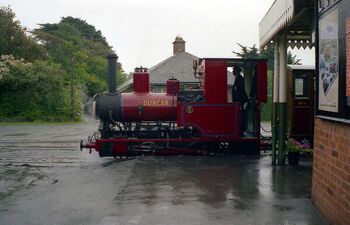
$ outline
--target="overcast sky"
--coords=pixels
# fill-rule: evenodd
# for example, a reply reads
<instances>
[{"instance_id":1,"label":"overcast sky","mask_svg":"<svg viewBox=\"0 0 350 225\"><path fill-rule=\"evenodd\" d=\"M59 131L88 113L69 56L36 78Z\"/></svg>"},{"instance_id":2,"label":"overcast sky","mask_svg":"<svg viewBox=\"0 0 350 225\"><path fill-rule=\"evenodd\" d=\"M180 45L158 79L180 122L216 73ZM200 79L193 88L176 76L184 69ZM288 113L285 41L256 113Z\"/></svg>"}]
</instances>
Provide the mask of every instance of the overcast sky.
<instances>
[{"instance_id":1,"label":"overcast sky","mask_svg":"<svg viewBox=\"0 0 350 225\"><path fill-rule=\"evenodd\" d=\"M186 51L200 57L234 57L232 50L240 51L236 43L251 46L255 44L259 47L259 23L271 5L275 0L218 0L214 1L196 0L177 0L173 1L165 0L27 0L0 0L0 5L10 5L22 25L30 29L35 29L39 23L58 23L61 17L70 16L81 18L99 29L119 56L119 60L127 72L132 72L136 66L150 67L172 55L172 43L178 34L186 40ZM313 54L308 50L294 51L305 65L313 62Z\"/></svg>"}]
</instances>

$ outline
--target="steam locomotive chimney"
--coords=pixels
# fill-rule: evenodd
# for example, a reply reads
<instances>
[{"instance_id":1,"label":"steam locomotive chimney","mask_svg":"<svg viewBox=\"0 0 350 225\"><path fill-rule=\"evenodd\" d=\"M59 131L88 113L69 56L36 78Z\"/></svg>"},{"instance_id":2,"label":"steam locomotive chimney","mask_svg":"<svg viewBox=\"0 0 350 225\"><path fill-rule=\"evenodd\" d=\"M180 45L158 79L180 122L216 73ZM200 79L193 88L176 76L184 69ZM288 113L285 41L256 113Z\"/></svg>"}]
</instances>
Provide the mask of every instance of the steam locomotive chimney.
<instances>
[{"instance_id":1,"label":"steam locomotive chimney","mask_svg":"<svg viewBox=\"0 0 350 225\"><path fill-rule=\"evenodd\" d=\"M108 62L108 71L109 69L108 78L108 83L109 93L115 93L116 91L116 80L117 62L118 56L114 53L112 53L107 56Z\"/></svg>"}]
</instances>

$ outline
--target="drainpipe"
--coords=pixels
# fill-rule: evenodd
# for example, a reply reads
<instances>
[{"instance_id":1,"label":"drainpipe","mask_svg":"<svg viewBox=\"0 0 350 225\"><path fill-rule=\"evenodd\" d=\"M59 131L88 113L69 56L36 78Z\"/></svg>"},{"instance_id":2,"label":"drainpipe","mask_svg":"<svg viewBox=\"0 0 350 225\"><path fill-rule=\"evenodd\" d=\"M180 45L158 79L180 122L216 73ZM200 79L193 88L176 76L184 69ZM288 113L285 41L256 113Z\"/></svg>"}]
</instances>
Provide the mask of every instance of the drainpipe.
<instances>
[{"instance_id":1,"label":"drainpipe","mask_svg":"<svg viewBox=\"0 0 350 225\"><path fill-rule=\"evenodd\" d=\"M277 150L278 129L277 130L278 124L278 112L279 92L279 37L277 37L274 41L274 63L273 84L273 91L272 120L272 165L276 165L276 153L278 149Z\"/></svg>"},{"instance_id":2,"label":"drainpipe","mask_svg":"<svg viewBox=\"0 0 350 225\"><path fill-rule=\"evenodd\" d=\"M279 56L280 60L279 69L279 129L278 152L278 164L280 165L284 165L285 158L286 140L286 114L287 92L287 38L286 31L282 31L280 37L280 52Z\"/></svg>"}]
</instances>

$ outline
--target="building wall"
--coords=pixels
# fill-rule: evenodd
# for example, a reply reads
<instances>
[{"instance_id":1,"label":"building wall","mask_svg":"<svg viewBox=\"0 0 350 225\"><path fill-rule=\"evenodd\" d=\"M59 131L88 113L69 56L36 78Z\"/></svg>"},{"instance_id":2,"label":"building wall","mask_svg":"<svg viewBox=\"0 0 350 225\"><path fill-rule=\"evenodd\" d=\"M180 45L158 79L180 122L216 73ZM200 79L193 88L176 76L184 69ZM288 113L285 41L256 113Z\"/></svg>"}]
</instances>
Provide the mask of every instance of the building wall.
<instances>
[{"instance_id":1,"label":"building wall","mask_svg":"<svg viewBox=\"0 0 350 225\"><path fill-rule=\"evenodd\" d=\"M325 217L329 224L346 225L350 224L350 125L317 118L315 120L314 147L313 178L312 185L312 197L314 205L318 208Z\"/></svg>"}]
</instances>

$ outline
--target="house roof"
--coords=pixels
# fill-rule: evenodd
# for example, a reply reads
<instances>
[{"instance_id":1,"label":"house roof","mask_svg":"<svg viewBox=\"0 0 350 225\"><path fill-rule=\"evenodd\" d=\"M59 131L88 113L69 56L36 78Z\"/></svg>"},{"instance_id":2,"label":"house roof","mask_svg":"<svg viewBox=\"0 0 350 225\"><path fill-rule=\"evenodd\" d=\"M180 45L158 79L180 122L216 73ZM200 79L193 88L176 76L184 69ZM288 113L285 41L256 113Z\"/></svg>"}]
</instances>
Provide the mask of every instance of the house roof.
<instances>
[{"instance_id":1,"label":"house roof","mask_svg":"<svg viewBox=\"0 0 350 225\"><path fill-rule=\"evenodd\" d=\"M131 78L125 81L125 82L120 85L117 86L117 90L118 92L122 92L126 91L129 87L133 85L133 79Z\"/></svg>"},{"instance_id":2,"label":"house roof","mask_svg":"<svg viewBox=\"0 0 350 225\"><path fill-rule=\"evenodd\" d=\"M194 82L198 82L198 79L195 78L193 74L193 61L199 58L187 52L181 51L150 68L149 72L150 76L150 80L151 84L165 84L167 80L173 77L178 79L180 82L189 83Z\"/></svg>"},{"instance_id":3,"label":"house roof","mask_svg":"<svg viewBox=\"0 0 350 225\"><path fill-rule=\"evenodd\" d=\"M149 69L150 81L151 85L165 85L167 80L174 77L180 81L180 83L197 83L200 81L194 77L193 70L193 60L199 59L198 57L184 51L180 51L172 56L162 61ZM129 88L133 83L132 79L125 82L118 87L118 91L122 92ZM234 80L231 72L228 71L228 84L231 85L234 83Z\"/></svg>"},{"instance_id":4,"label":"house roof","mask_svg":"<svg viewBox=\"0 0 350 225\"><path fill-rule=\"evenodd\" d=\"M198 57L184 51L181 51L150 68L149 72L150 74L150 80L151 84L165 84L167 80L173 77L178 79L181 83L188 83L199 82L199 80L194 77L193 72L193 60L199 59ZM228 71L228 84L233 84L234 80L231 72Z\"/></svg>"}]
</instances>

